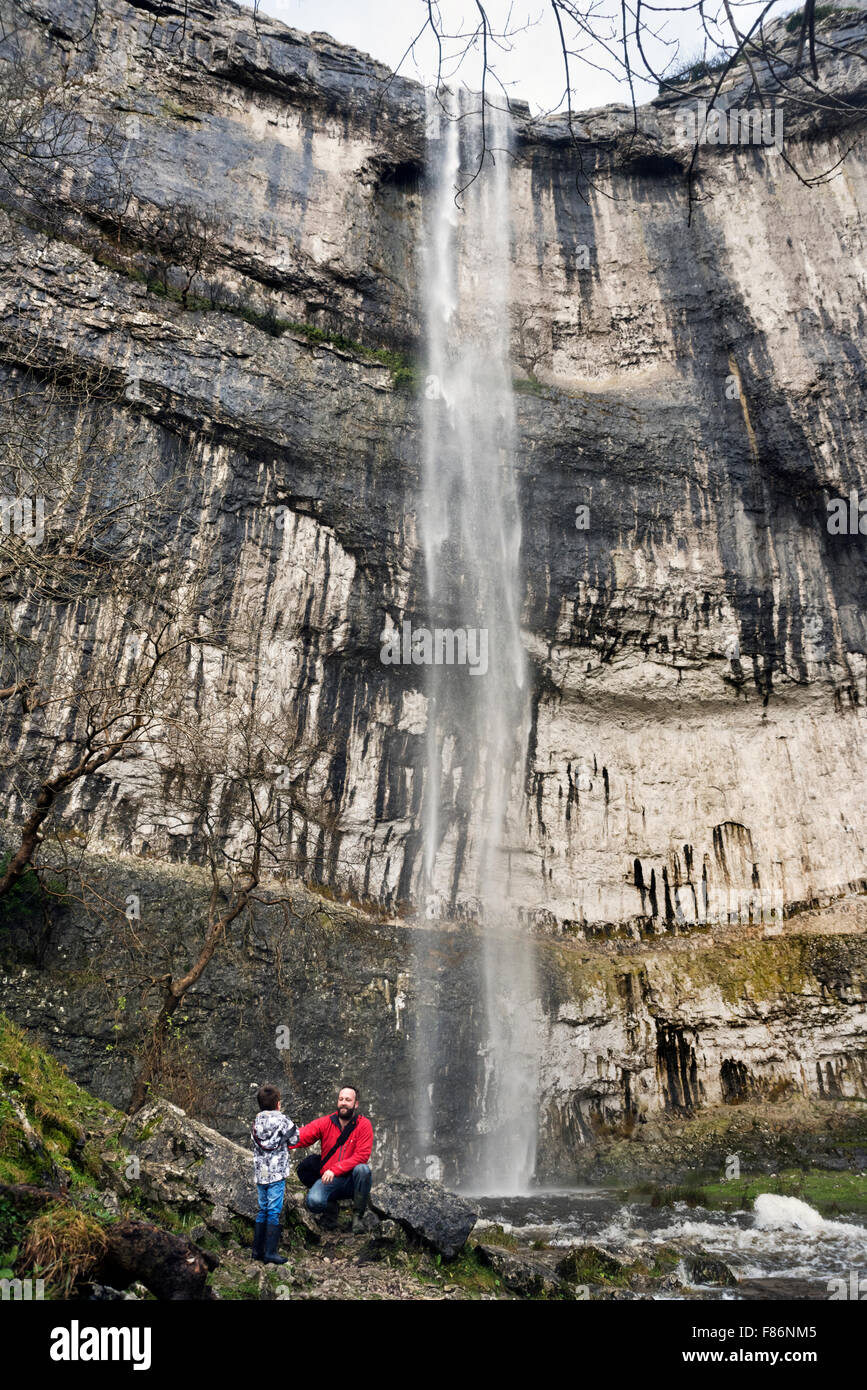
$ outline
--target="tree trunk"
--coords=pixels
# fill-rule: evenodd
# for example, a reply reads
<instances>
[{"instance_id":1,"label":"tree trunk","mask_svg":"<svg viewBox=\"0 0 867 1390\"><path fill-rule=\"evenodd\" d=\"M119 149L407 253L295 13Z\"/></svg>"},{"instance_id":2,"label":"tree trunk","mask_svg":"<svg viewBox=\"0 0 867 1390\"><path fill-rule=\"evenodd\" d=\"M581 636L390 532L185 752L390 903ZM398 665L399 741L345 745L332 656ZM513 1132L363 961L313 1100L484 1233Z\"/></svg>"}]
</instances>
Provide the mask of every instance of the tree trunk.
<instances>
[{"instance_id":1,"label":"tree trunk","mask_svg":"<svg viewBox=\"0 0 867 1390\"><path fill-rule=\"evenodd\" d=\"M150 1039L146 1047L141 1066L134 1082L126 1113L132 1115L142 1108L147 1100L151 1083L158 1073L167 1031L171 1019L181 1002L183 995L174 993L172 982L167 987L165 999L153 1027Z\"/></svg>"},{"instance_id":2,"label":"tree trunk","mask_svg":"<svg viewBox=\"0 0 867 1390\"><path fill-rule=\"evenodd\" d=\"M233 907L209 928L203 948L190 970L181 979L169 981L163 1003L152 1030L151 1037L146 1047L141 1067L135 1079L126 1112L133 1115L146 1103L150 1086L158 1074L161 1056L171 1018L178 1008L186 993L198 980L212 957L225 930L245 908L258 881L258 868Z\"/></svg>"}]
</instances>

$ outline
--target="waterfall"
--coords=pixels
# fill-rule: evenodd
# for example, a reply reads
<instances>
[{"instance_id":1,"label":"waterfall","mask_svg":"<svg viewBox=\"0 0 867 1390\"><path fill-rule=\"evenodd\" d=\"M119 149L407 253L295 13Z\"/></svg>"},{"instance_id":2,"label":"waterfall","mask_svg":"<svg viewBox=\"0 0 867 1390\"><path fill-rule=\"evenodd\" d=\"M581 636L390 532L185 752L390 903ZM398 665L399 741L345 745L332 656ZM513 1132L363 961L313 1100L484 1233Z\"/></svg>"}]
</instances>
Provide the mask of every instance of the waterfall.
<instances>
[{"instance_id":1,"label":"waterfall","mask_svg":"<svg viewBox=\"0 0 867 1390\"><path fill-rule=\"evenodd\" d=\"M429 94L427 142L428 174L422 253L427 362L424 386L424 458L419 517L426 569L428 626L434 629L426 672L428 708L427 761L423 810L423 892L427 918L472 917L478 924L479 977L484 1024L475 1128L478 1137L478 1167L463 1180L491 1192L524 1191L533 1171L537 1125L535 1053L531 1024L536 990L532 939L520 927L510 901L512 851L521 838L524 765L530 725L529 684L521 632L520 518L515 477L516 425L510 359L510 121L506 111L486 109L484 126L477 94ZM417 1050L417 1095L423 1144L435 1170L437 1110L432 1058L449 1052L437 1011L431 1007ZM448 661L466 633L467 661Z\"/></svg>"}]
</instances>

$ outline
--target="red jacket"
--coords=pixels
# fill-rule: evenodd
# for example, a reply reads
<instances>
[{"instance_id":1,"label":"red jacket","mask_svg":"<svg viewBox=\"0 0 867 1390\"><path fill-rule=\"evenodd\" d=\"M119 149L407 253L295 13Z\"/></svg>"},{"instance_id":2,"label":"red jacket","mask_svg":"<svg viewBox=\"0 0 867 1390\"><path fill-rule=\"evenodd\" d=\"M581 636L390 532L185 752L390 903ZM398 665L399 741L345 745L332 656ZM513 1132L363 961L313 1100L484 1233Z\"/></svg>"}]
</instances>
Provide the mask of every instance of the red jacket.
<instances>
[{"instance_id":1,"label":"red jacket","mask_svg":"<svg viewBox=\"0 0 867 1390\"><path fill-rule=\"evenodd\" d=\"M368 1163L373 1145L373 1131L370 1119L360 1114L348 1138L328 1161L326 1168L337 1176L351 1172L356 1165ZM327 1155L337 1142L342 1132L337 1113L315 1119L300 1129L298 1142L291 1148L307 1148L319 1140L322 1156Z\"/></svg>"}]
</instances>

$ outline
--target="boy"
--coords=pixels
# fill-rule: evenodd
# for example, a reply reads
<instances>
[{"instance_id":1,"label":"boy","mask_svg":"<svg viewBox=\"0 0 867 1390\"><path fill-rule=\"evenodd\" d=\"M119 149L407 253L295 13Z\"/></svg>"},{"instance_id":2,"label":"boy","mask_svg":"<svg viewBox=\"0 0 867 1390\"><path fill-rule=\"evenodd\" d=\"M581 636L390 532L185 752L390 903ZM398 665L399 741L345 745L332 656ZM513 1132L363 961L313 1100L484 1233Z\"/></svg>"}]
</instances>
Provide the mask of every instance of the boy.
<instances>
[{"instance_id":1,"label":"boy","mask_svg":"<svg viewBox=\"0 0 867 1390\"><path fill-rule=\"evenodd\" d=\"M288 1147L297 1143L299 1136L298 1128L289 1118L281 1113L281 1098L279 1090L270 1084L264 1084L257 1093L259 1111L253 1124L251 1133L254 1155L254 1175L257 1186L258 1208L252 1252L254 1259L273 1264L282 1264L287 1261L277 1253L280 1233L279 1220L284 1199L285 1181L289 1168Z\"/></svg>"}]
</instances>

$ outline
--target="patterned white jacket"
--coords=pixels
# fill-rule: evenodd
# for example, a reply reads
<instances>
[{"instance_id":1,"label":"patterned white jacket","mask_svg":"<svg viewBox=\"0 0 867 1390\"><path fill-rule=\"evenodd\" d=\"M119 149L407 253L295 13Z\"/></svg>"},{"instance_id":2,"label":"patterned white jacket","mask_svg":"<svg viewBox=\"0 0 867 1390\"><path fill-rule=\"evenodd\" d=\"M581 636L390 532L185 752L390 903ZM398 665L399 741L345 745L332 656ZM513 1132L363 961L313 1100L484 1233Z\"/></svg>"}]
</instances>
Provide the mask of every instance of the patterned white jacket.
<instances>
[{"instance_id":1,"label":"patterned white jacket","mask_svg":"<svg viewBox=\"0 0 867 1390\"><path fill-rule=\"evenodd\" d=\"M268 1184L285 1179L290 1167L288 1147L298 1142L299 1130L289 1117L276 1110L263 1110L258 1113L252 1127L251 1135L253 1152L255 1183Z\"/></svg>"}]
</instances>

